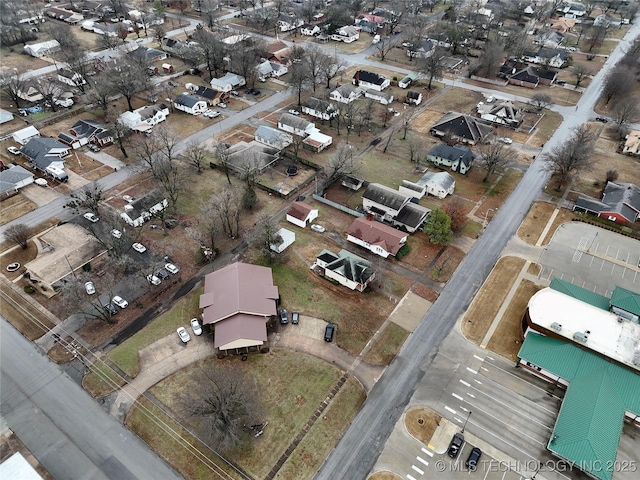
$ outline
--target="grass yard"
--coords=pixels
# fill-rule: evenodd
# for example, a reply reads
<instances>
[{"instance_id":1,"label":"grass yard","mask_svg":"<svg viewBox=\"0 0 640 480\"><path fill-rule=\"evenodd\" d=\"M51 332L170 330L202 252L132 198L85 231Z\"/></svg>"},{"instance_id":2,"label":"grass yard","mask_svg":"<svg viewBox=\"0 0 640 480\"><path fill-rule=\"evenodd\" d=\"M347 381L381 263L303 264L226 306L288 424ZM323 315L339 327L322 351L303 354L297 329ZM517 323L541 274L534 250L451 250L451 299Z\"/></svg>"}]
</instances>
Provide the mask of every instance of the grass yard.
<instances>
[{"instance_id":1,"label":"grass yard","mask_svg":"<svg viewBox=\"0 0 640 480\"><path fill-rule=\"evenodd\" d=\"M12 280L16 278L25 270L22 268L15 272L8 272L6 268L8 264L16 262L21 264L23 266L27 263L36 258L38 251L36 244L32 239L27 242L27 248L16 247L16 244L8 241L3 242L1 252L3 252L0 258L0 269L3 275L9 279ZM12 248L11 252L3 253L10 248Z\"/></svg>"},{"instance_id":2,"label":"grass yard","mask_svg":"<svg viewBox=\"0 0 640 480\"><path fill-rule=\"evenodd\" d=\"M12 70L17 69L19 73L24 73L30 71L39 69L51 65L53 62L45 58L36 58L24 52L22 44L18 44L11 47L4 47L0 48L0 58L2 58L2 66ZM39 40L36 42L27 42L31 44L46 40Z\"/></svg>"},{"instance_id":3,"label":"grass yard","mask_svg":"<svg viewBox=\"0 0 640 480\"><path fill-rule=\"evenodd\" d=\"M0 203L0 225L4 225L25 214L36 209L37 205L20 193L4 200Z\"/></svg>"},{"instance_id":4,"label":"grass yard","mask_svg":"<svg viewBox=\"0 0 640 480\"><path fill-rule=\"evenodd\" d=\"M352 377L350 377L322 415L311 428L305 437L279 471L275 478L282 480L299 480L312 479L326 458L342 436L359 410L366 397L361 385Z\"/></svg>"},{"instance_id":5,"label":"grass yard","mask_svg":"<svg viewBox=\"0 0 640 480\"><path fill-rule=\"evenodd\" d=\"M533 295L542 288L527 280L522 280L512 300L506 310L498 326L487 345L487 349L492 351L508 359L513 361L517 360L517 354L520 349L522 338L521 327L522 317L527 307L528 302Z\"/></svg>"},{"instance_id":6,"label":"grass yard","mask_svg":"<svg viewBox=\"0 0 640 480\"><path fill-rule=\"evenodd\" d=\"M262 436L253 440L251 445L228 452L230 458L234 458L238 465L255 478L264 478L336 384L342 373L338 368L314 357L285 350L273 350L269 354L249 356L247 362L241 362L239 358L230 358L223 360L212 358L185 368L165 379L150 389L152 394L172 411L174 416L194 430L198 430L198 421L183 416L180 402L183 392L188 392L191 384L200 381L199 368L224 368L225 364L234 364L239 365L256 380L266 412L265 421L269 422ZM357 396L356 412L364 399ZM342 419L345 426L350 422L352 415Z\"/></svg>"},{"instance_id":7,"label":"grass yard","mask_svg":"<svg viewBox=\"0 0 640 480\"><path fill-rule=\"evenodd\" d=\"M364 357L364 361L376 365L389 365L405 341L409 334L407 330L392 322L388 323L380 335Z\"/></svg>"},{"instance_id":8,"label":"grass yard","mask_svg":"<svg viewBox=\"0 0 640 480\"><path fill-rule=\"evenodd\" d=\"M400 264L407 264L422 271L428 267L436 256L442 249L442 245L433 244L429 240L428 236L423 233L417 232L408 237L407 243L411 248L410 252L400 260Z\"/></svg>"},{"instance_id":9,"label":"grass yard","mask_svg":"<svg viewBox=\"0 0 640 480\"><path fill-rule=\"evenodd\" d=\"M433 268L429 273L429 277L439 282L447 282L451 277L459 265L465 257L465 253L461 250L455 247L449 246L439 258Z\"/></svg>"},{"instance_id":10,"label":"grass yard","mask_svg":"<svg viewBox=\"0 0 640 480\"><path fill-rule=\"evenodd\" d=\"M525 263L524 259L513 257L504 257L499 260L489 276L480 289L466 313L462 322L461 329L464 336L473 343L480 344L497 314L513 284Z\"/></svg>"},{"instance_id":11,"label":"grass yard","mask_svg":"<svg viewBox=\"0 0 640 480\"><path fill-rule=\"evenodd\" d=\"M431 410L427 408L414 408L405 413L404 419L405 425L409 434L415 438L424 445L428 445L440 422L442 417Z\"/></svg>"},{"instance_id":12,"label":"grass yard","mask_svg":"<svg viewBox=\"0 0 640 480\"><path fill-rule=\"evenodd\" d=\"M535 202L532 206L517 232L518 237L527 243L533 245L537 243L547 223L556 207L555 205L543 202Z\"/></svg>"},{"instance_id":13,"label":"grass yard","mask_svg":"<svg viewBox=\"0 0 640 480\"><path fill-rule=\"evenodd\" d=\"M484 100L484 96L482 93L454 87L447 87L444 92L435 99L429 103L428 110L433 110L443 114L452 111L468 114L474 114L478 102ZM433 124L432 122L429 127Z\"/></svg>"}]
</instances>

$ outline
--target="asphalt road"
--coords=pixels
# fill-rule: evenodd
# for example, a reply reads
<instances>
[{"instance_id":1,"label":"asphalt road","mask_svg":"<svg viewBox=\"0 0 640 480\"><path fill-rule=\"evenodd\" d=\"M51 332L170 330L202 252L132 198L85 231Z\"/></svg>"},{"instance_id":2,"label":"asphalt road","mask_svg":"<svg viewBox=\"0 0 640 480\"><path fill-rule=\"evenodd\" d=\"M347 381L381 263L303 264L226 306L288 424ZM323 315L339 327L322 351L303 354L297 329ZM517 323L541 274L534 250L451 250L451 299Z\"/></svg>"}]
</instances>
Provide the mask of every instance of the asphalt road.
<instances>
[{"instance_id":1,"label":"asphalt road","mask_svg":"<svg viewBox=\"0 0 640 480\"><path fill-rule=\"evenodd\" d=\"M20 438L45 468L57 479L128 480L150 478L167 480L183 478L147 447L138 437L101 409L96 402L53 363L35 346L20 335L4 318L0 316L0 411L7 424Z\"/></svg>"},{"instance_id":2,"label":"asphalt road","mask_svg":"<svg viewBox=\"0 0 640 480\"><path fill-rule=\"evenodd\" d=\"M348 430L320 469L315 478L319 480L348 479L353 480L366 478L381 452L387 439L441 343L458 319L465 311L499 257L508 240L512 237L548 179L548 172L544 171L543 155L539 155L483 234L460 265L451 279L375 387ZM583 95L574 114L566 115L562 123L542 150L543 154L569 137L571 128L585 122L596 103L607 68L603 68L595 77ZM640 33L640 24L634 24L605 64L609 67L619 60L628 41Z\"/></svg>"}]
</instances>

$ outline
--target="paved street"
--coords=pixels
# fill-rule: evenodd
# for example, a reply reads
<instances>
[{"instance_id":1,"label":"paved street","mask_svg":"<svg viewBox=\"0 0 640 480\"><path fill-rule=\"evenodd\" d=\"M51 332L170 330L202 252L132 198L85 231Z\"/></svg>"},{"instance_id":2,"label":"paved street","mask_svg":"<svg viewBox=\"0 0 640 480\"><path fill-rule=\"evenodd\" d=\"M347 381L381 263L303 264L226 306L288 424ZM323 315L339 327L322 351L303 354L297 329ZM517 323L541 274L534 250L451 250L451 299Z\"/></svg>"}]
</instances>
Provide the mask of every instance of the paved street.
<instances>
[{"instance_id":1,"label":"paved street","mask_svg":"<svg viewBox=\"0 0 640 480\"><path fill-rule=\"evenodd\" d=\"M102 410L100 406L79 386L66 375L37 348L18 333L4 318L0 316L0 411L9 428L16 433L44 467L57 479L125 480L146 479L178 479L183 478L155 454L135 435Z\"/></svg>"}]
</instances>

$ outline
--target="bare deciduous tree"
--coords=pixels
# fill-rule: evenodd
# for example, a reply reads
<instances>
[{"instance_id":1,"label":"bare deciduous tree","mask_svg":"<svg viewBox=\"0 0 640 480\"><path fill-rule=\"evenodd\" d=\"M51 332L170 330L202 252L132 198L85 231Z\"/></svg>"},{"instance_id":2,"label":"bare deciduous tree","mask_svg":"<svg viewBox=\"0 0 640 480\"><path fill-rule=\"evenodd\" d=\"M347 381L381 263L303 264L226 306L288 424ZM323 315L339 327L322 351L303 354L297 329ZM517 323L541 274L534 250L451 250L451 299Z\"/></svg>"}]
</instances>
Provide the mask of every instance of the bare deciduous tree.
<instances>
[{"instance_id":1,"label":"bare deciduous tree","mask_svg":"<svg viewBox=\"0 0 640 480\"><path fill-rule=\"evenodd\" d=\"M207 365L202 367L200 373L193 378L198 378L189 388L185 388L181 403L185 411L191 416L198 431L207 441L209 445L213 445L223 452L243 446L250 441L252 431L249 427L261 422L263 411L259 402L261 395L253 378L245 374L238 364L218 362L215 366Z\"/></svg>"},{"instance_id":2,"label":"bare deciduous tree","mask_svg":"<svg viewBox=\"0 0 640 480\"><path fill-rule=\"evenodd\" d=\"M26 91L28 82L26 78L21 74L14 73L8 69L6 70L0 70L0 88L15 104L18 109L22 100L20 94L25 91Z\"/></svg>"},{"instance_id":3,"label":"bare deciduous tree","mask_svg":"<svg viewBox=\"0 0 640 480\"><path fill-rule=\"evenodd\" d=\"M30 228L24 224L16 224L6 229L5 234L5 238L9 241L18 245L23 249L26 249L28 245L28 241L30 237Z\"/></svg>"},{"instance_id":4,"label":"bare deciduous tree","mask_svg":"<svg viewBox=\"0 0 640 480\"><path fill-rule=\"evenodd\" d=\"M640 117L640 99L632 97L617 101L612 110L612 116L617 124L618 129L624 128L627 124L636 122Z\"/></svg>"},{"instance_id":5,"label":"bare deciduous tree","mask_svg":"<svg viewBox=\"0 0 640 480\"><path fill-rule=\"evenodd\" d=\"M328 56L326 61L322 63L320 67L320 71L322 76L326 82L326 88L329 89L331 80L342 74L347 65L346 61L342 59L335 56Z\"/></svg>"},{"instance_id":6,"label":"bare deciduous tree","mask_svg":"<svg viewBox=\"0 0 640 480\"><path fill-rule=\"evenodd\" d=\"M279 233L279 227L269 214L261 214L258 218L254 231L254 235L251 241L252 245L258 250L261 256L267 260L269 264L273 264L276 260L284 258L282 253L278 253L271 248L272 245L277 247L278 245L282 244L284 240Z\"/></svg>"},{"instance_id":7,"label":"bare deciduous tree","mask_svg":"<svg viewBox=\"0 0 640 480\"><path fill-rule=\"evenodd\" d=\"M552 99L549 95L542 93L535 93L531 98L529 103L535 108L537 112L539 112L548 107L552 104Z\"/></svg>"},{"instance_id":8,"label":"bare deciduous tree","mask_svg":"<svg viewBox=\"0 0 640 480\"><path fill-rule=\"evenodd\" d=\"M624 65L616 65L609 73L605 79L602 90L602 94L605 100L605 104L609 104L612 100L624 97L629 94L636 82L634 70Z\"/></svg>"},{"instance_id":9,"label":"bare deciduous tree","mask_svg":"<svg viewBox=\"0 0 640 480\"><path fill-rule=\"evenodd\" d=\"M239 223L242 206L242 199L235 188L228 186L221 192L213 197L210 206L215 211L219 218L222 229L229 237L234 238L238 236L239 232Z\"/></svg>"},{"instance_id":10,"label":"bare deciduous tree","mask_svg":"<svg viewBox=\"0 0 640 480\"><path fill-rule=\"evenodd\" d=\"M202 173L203 167L207 157L207 150L201 146L195 141L190 141L187 145L186 149L182 154L184 158L188 163L196 168L197 173Z\"/></svg>"},{"instance_id":11,"label":"bare deciduous tree","mask_svg":"<svg viewBox=\"0 0 640 480\"><path fill-rule=\"evenodd\" d=\"M501 60L504 54L503 48L501 44L490 40L485 45L484 54L482 57L480 64L480 70L483 76L490 78L494 78L499 70Z\"/></svg>"},{"instance_id":12,"label":"bare deciduous tree","mask_svg":"<svg viewBox=\"0 0 640 480\"><path fill-rule=\"evenodd\" d=\"M70 200L62 208L68 208L76 214L88 210L97 215L99 214L99 207L100 203L103 199L104 190L97 182L93 182L76 191L75 191L70 194Z\"/></svg>"},{"instance_id":13,"label":"bare deciduous tree","mask_svg":"<svg viewBox=\"0 0 640 480\"><path fill-rule=\"evenodd\" d=\"M571 67L571 75L575 78L576 82L575 86L578 88L584 79L592 74L590 70L582 63L579 63Z\"/></svg>"},{"instance_id":14,"label":"bare deciduous tree","mask_svg":"<svg viewBox=\"0 0 640 480\"><path fill-rule=\"evenodd\" d=\"M127 101L128 108L131 112L133 108L131 101L134 95L147 89L149 82L149 78L147 74L147 67L142 63L136 61L126 60L110 68L108 72L105 72L109 80L114 91L121 94Z\"/></svg>"},{"instance_id":15,"label":"bare deciduous tree","mask_svg":"<svg viewBox=\"0 0 640 480\"><path fill-rule=\"evenodd\" d=\"M561 187L568 184L571 180L573 173L590 168L592 162L590 158L593 151L596 138L594 134L585 124L573 128L571 137L566 140L561 144L553 148L545 157L545 168L549 171L551 171L557 185L556 191L560 191Z\"/></svg>"},{"instance_id":16,"label":"bare deciduous tree","mask_svg":"<svg viewBox=\"0 0 640 480\"><path fill-rule=\"evenodd\" d=\"M390 38L384 38L374 45L376 52L377 50L377 55L380 59L380 61L384 62L387 55L397 44L397 40Z\"/></svg>"},{"instance_id":17,"label":"bare deciduous tree","mask_svg":"<svg viewBox=\"0 0 640 480\"><path fill-rule=\"evenodd\" d=\"M485 183L495 173L500 171L511 161L516 160L516 153L500 142L495 142L481 145L478 149L478 157L476 160L476 164L481 168L485 170L486 174L483 180Z\"/></svg>"},{"instance_id":18,"label":"bare deciduous tree","mask_svg":"<svg viewBox=\"0 0 640 480\"><path fill-rule=\"evenodd\" d=\"M187 171L175 163L165 158L156 161L154 167L154 177L159 181L163 191L167 197L171 211L175 212L177 207L177 203L180 195L184 192L188 176Z\"/></svg>"},{"instance_id":19,"label":"bare deciduous tree","mask_svg":"<svg viewBox=\"0 0 640 480\"><path fill-rule=\"evenodd\" d=\"M354 159L354 149L352 146L345 143L340 143L337 147L333 157L329 160L326 171L327 173L326 187L330 186L334 182L344 175L353 175L359 170L359 165L356 159Z\"/></svg>"},{"instance_id":20,"label":"bare deciduous tree","mask_svg":"<svg viewBox=\"0 0 640 480\"><path fill-rule=\"evenodd\" d=\"M600 197L602 197L606 188L607 184L610 182L616 182L619 176L617 170L607 170L606 173L606 177L600 192Z\"/></svg>"},{"instance_id":21,"label":"bare deciduous tree","mask_svg":"<svg viewBox=\"0 0 640 480\"><path fill-rule=\"evenodd\" d=\"M432 90L432 81L442 78L445 67L445 59L444 55L445 51L440 47L436 47L433 52L429 57L420 60L419 65L419 69L428 79L428 84L427 89Z\"/></svg>"}]
</instances>

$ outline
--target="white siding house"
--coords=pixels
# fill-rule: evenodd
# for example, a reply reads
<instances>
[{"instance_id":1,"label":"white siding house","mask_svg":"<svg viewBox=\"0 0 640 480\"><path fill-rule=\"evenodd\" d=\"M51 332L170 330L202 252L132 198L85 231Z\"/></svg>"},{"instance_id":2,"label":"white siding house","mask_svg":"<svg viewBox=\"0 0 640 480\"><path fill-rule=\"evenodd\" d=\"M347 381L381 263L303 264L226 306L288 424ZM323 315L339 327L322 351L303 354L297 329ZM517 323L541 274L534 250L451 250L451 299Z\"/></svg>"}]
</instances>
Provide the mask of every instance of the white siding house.
<instances>
[{"instance_id":1,"label":"white siding house","mask_svg":"<svg viewBox=\"0 0 640 480\"><path fill-rule=\"evenodd\" d=\"M195 96L188 94L181 94L175 99L174 103L174 107L178 110L194 115L199 115L206 111L208 108L206 101L202 100Z\"/></svg>"},{"instance_id":2,"label":"white siding house","mask_svg":"<svg viewBox=\"0 0 640 480\"><path fill-rule=\"evenodd\" d=\"M266 126L259 126L254 135L254 139L259 142L264 144L281 150L293 143L293 139L291 135L280 130Z\"/></svg>"},{"instance_id":3,"label":"white siding house","mask_svg":"<svg viewBox=\"0 0 640 480\"><path fill-rule=\"evenodd\" d=\"M219 78L215 78L210 81L211 87L216 90L227 93L233 90L242 86L246 85L246 81L244 77L240 75L238 75L228 72L224 76Z\"/></svg>"},{"instance_id":4,"label":"white siding house","mask_svg":"<svg viewBox=\"0 0 640 480\"><path fill-rule=\"evenodd\" d=\"M131 112L127 111L120 115L119 120L122 124L134 130L143 131L147 130L161 122L165 121L170 112L168 107L163 104L158 104L154 105L141 107Z\"/></svg>"},{"instance_id":5,"label":"white siding house","mask_svg":"<svg viewBox=\"0 0 640 480\"><path fill-rule=\"evenodd\" d=\"M312 223L318 216L318 210L303 202L294 202L288 210L286 214L286 220L291 223L300 227L303 228Z\"/></svg>"},{"instance_id":6,"label":"white siding house","mask_svg":"<svg viewBox=\"0 0 640 480\"><path fill-rule=\"evenodd\" d=\"M278 120L278 128L287 132L295 134L295 135L305 137L312 133L315 129L314 123L308 121L288 113L283 113Z\"/></svg>"}]
</instances>

